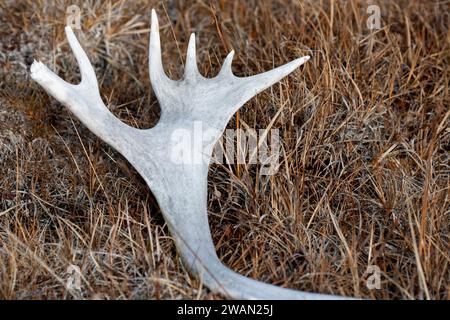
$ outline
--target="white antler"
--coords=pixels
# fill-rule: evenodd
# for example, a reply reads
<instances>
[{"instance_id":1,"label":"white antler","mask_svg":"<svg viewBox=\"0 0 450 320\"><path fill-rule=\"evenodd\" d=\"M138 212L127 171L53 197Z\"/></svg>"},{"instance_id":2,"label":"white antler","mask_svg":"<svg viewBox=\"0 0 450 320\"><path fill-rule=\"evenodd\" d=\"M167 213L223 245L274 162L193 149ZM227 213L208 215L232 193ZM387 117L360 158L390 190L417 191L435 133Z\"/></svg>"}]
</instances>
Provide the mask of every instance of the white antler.
<instances>
[{"instance_id":1,"label":"white antler","mask_svg":"<svg viewBox=\"0 0 450 320\"><path fill-rule=\"evenodd\" d=\"M149 67L151 84L161 105L161 118L155 127L147 130L140 130L127 126L112 115L101 100L95 74L86 54L81 47L70 27L66 27L67 38L79 64L82 78L80 85L71 85L58 77L40 62L34 62L31 68L31 77L56 99L65 105L94 133L121 153L137 170L146 181L156 198L180 253L190 270L201 278L206 286L215 292L221 293L228 297L252 299L335 299L339 297L297 291L273 286L244 277L230 270L219 261L212 240L207 218L207 176L209 163L204 161L178 161L173 157L179 142L174 137L175 132L184 132L193 133L196 121L200 121L204 129L212 133L212 139L207 143L202 141L200 148L195 148L192 152L194 157L201 158L205 155L211 158L214 144L220 137L227 123L234 113L247 101L257 94L280 80L308 60L308 56L300 58L273 70L255 76L243 78L234 76L231 70L233 51L228 55L220 72L215 78L205 79L197 70L194 33L190 38L184 77L179 81L173 81L166 76L162 64L158 22L155 11L152 9L152 23L150 39Z\"/></svg>"}]
</instances>

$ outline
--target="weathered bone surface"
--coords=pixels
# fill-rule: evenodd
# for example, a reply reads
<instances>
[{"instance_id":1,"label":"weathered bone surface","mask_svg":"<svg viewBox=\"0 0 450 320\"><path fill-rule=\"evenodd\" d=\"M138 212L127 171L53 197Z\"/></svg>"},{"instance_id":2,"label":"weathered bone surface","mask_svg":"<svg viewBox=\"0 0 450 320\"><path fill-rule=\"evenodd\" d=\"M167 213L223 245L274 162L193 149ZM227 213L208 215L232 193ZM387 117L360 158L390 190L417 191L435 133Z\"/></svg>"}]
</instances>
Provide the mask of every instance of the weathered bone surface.
<instances>
[{"instance_id":1,"label":"weathered bone surface","mask_svg":"<svg viewBox=\"0 0 450 320\"><path fill-rule=\"evenodd\" d=\"M192 273L200 277L205 285L210 289L231 298L256 299L337 299L341 297L296 291L267 284L244 277L232 271L222 264L218 258L212 240L207 217L207 176L209 163L204 161L174 161L173 152L177 142L173 138L174 131L181 130L192 133L196 122L201 122L203 129L212 132L212 138L202 143L201 147L193 150L194 156L211 157L214 144L220 137L233 114L247 101L260 92L282 79L309 59L307 55L282 66L258 75L243 78L234 76L231 69L233 50L227 57L219 74L211 79L204 78L197 70L194 33L190 38L184 77L178 81L173 81L166 76L162 64L158 22L156 14L153 9L151 28L149 58L149 67L151 84L161 106L161 118L155 127L145 130L136 129L125 124L111 114L102 101L94 70L70 27L66 27L67 38L79 65L82 81L77 85L69 84L56 75L41 63L35 61L31 67L31 77L56 99L70 109L85 126L127 158L145 180L155 196L182 258Z\"/></svg>"}]
</instances>

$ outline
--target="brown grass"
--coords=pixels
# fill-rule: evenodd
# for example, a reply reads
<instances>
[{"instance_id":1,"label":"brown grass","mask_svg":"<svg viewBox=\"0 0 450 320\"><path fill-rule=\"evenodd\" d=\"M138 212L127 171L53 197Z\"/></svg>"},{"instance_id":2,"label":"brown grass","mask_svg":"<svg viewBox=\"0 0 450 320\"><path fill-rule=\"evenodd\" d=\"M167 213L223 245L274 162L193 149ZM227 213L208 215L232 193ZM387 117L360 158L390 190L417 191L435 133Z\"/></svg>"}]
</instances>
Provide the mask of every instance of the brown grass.
<instances>
[{"instance_id":1,"label":"brown grass","mask_svg":"<svg viewBox=\"0 0 450 320\"><path fill-rule=\"evenodd\" d=\"M158 119L158 105L149 85L147 69L149 13L153 6L159 12L165 70L174 78L181 77L189 33L196 32L201 73L214 76L231 47L237 50L233 67L237 75L255 74L309 53L314 58L298 71L247 103L228 127L265 128L282 107L274 125L282 134L281 168L275 176L259 176L259 165L210 167L210 223L218 254L223 262L238 272L263 281L302 290L378 299L450 299L449 113L450 53L450 1L372 1L381 7L383 29L371 31L366 28L366 1L225 1L77 1L83 9L83 31L77 35L95 67L104 100L121 120L138 127L151 127ZM0 6L0 261L0 299L94 298L111 299L221 298L210 293L184 269L151 192L125 159L99 140L29 78L26 68L37 57L69 81L78 81L77 65L64 37L65 9L72 1L1 1ZM83 276L81 291L66 290L67 268L72 264L79 266ZM381 290L367 290L366 283L368 265L378 265L382 273Z\"/></svg>"}]
</instances>

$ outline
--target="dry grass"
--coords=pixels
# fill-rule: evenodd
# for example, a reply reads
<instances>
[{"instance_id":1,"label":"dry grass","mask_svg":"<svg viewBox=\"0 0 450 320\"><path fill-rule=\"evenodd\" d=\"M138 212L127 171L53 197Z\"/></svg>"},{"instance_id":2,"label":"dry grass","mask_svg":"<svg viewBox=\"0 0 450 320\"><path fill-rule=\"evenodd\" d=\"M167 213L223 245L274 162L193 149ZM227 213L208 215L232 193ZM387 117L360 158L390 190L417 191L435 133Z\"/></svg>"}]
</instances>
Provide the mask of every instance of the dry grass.
<instances>
[{"instance_id":1,"label":"dry grass","mask_svg":"<svg viewBox=\"0 0 450 320\"><path fill-rule=\"evenodd\" d=\"M77 1L83 9L83 32L78 35L96 69L104 100L121 120L138 127L151 127L158 119L158 106L149 84L147 70L149 11L154 6L160 14L164 65L173 78L181 76L189 32L197 32L200 68L204 75L214 76L231 47L237 51L233 69L239 75L255 74L309 53L314 57L300 70L247 103L240 112L239 122L231 121L228 127L245 126L264 129L282 109L273 126L282 133L281 169L275 176L259 176L259 166L212 166L210 172L210 224L219 256L233 270L263 281L302 290L379 299L450 299L449 119L450 47L450 1L372 1L381 7L383 29L371 31L366 28L366 1L225 1L90 1ZM124 159L87 130L29 78L26 68L36 56L69 81L77 81L76 63L64 37L65 9L72 1L7 1L0 2L0 255L0 299L93 298L120 299L221 298L211 293L185 271L154 199L144 182ZM71 263L80 267L83 277L81 291L67 290L64 286ZM365 271L370 264L379 266L382 273L381 290L367 290Z\"/></svg>"}]
</instances>

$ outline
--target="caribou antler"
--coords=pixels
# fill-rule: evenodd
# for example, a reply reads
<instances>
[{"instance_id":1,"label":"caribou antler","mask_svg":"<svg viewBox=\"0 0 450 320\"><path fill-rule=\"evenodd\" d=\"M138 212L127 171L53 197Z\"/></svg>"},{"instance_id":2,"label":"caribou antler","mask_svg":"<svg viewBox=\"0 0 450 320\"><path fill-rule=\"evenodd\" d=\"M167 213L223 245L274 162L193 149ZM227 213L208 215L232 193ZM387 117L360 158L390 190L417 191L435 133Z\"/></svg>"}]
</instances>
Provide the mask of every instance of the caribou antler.
<instances>
[{"instance_id":1,"label":"caribou antler","mask_svg":"<svg viewBox=\"0 0 450 320\"><path fill-rule=\"evenodd\" d=\"M125 124L111 114L101 99L95 74L86 54L83 50L70 27L65 28L68 41L78 62L81 74L81 83L77 85L69 84L57 76L41 63L35 61L31 67L31 77L56 99L66 106L93 132L123 155L136 169L145 180L155 196L180 253L191 272L201 277L205 285L211 290L232 298L261 299L334 299L339 297L297 291L273 286L244 277L232 271L223 265L218 258L212 240L207 218L207 176L209 163L213 150L214 143L219 139L232 115L249 99L286 76L308 60L309 56L302 57L282 66L258 75L243 78L234 76L231 70L233 51L228 55L220 72L215 78L205 79L197 70L194 33L190 36L184 77L179 81L173 81L166 76L162 64L158 22L156 14L152 9L152 18L149 59L150 79L161 108L161 117L156 126L147 130L136 129ZM192 133L197 120L209 133L210 141L202 141L200 148L195 148L189 161L177 158L175 151L179 142L173 139L175 131ZM202 159L206 154L208 161L196 161L192 158Z\"/></svg>"}]
</instances>

